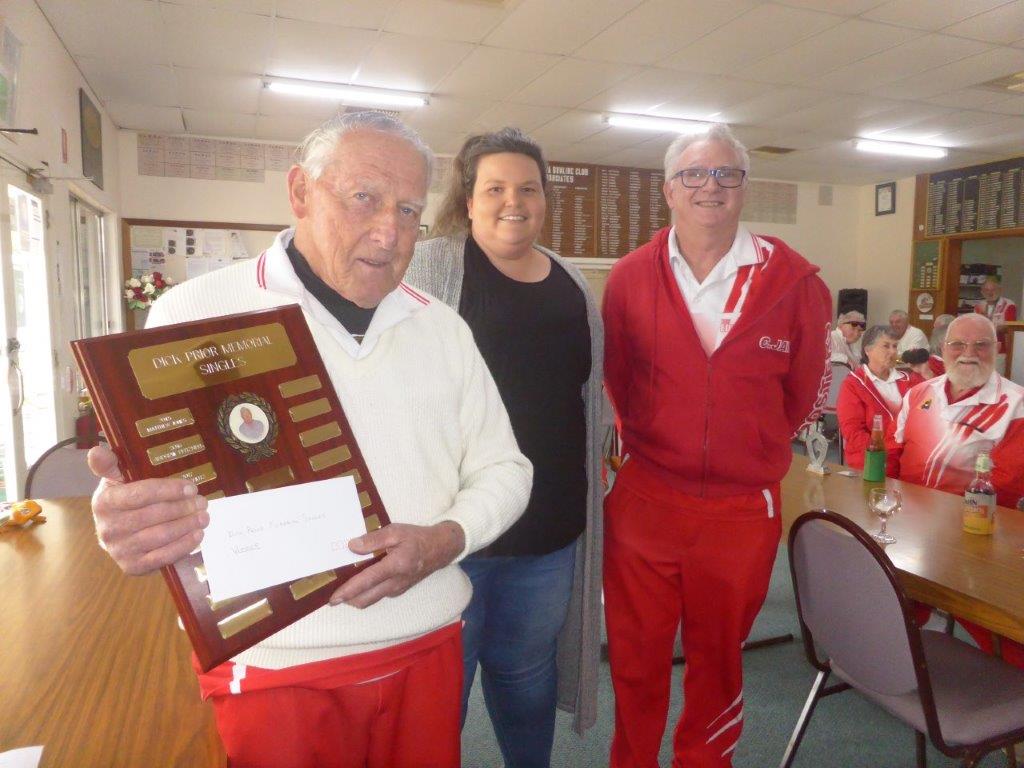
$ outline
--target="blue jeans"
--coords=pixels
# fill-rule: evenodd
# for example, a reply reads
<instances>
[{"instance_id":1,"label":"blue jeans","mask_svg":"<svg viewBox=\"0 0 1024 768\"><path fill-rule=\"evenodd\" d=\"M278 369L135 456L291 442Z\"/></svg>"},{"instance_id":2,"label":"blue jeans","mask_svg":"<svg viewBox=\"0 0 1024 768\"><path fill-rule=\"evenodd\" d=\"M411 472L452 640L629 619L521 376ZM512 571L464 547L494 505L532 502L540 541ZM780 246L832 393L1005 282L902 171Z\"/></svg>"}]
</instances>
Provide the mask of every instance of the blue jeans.
<instances>
[{"instance_id":1,"label":"blue jeans","mask_svg":"<svg viewBox=\"0 0 1024 768\"><path fill-rule=\"evenodd\" d=\"M473 583L472 600L464 613L463 642L464 671L462 719L465 723L467 704L478 661L480 665L484 697L506 768L549 768L552 747L557 694L556 641L565 619L571 594L576 552L576 541L562 549L542 556L467 558L460 564Z\"/></svg>"}]
</instances>

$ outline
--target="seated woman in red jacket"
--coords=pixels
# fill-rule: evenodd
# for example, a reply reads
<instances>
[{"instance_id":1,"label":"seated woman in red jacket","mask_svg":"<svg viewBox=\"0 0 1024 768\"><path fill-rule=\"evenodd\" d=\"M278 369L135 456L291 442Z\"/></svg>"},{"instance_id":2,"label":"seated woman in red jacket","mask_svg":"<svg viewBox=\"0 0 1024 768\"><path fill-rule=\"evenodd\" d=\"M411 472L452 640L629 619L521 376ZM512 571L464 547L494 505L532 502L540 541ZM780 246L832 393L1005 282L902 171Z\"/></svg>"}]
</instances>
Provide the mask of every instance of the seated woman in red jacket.
<instances>
[{"instance_id":1,"label":"seated woman in red jacket","mask_svg":"<svg viewBox=\"0 0 1024 768\"><path fill-rule=\"evenodd\" d=\"M892 437L904 394L924 379L916 373L907 373L895 370L898 340L887 326L876 325L863 335L862 354L862 365L845 378L840 389L837 405L838 422L844 442L844 454L847 465L859 469L863 468L865 452L869 444L874 415L881 414L887 447L895 447Z\"/></svg>"}]
</instances>

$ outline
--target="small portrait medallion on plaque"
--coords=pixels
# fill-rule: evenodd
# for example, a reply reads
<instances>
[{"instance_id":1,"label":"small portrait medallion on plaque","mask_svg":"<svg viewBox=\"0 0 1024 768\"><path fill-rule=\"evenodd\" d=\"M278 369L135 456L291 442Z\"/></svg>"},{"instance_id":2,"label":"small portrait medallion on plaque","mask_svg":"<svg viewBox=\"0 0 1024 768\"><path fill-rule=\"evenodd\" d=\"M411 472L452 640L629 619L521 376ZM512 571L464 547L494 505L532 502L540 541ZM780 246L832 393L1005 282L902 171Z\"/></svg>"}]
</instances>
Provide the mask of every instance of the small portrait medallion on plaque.
<instances>
[{"instance_id":1,"label":"small portrait medallion on plaque","mask_svg":"<svg viewBox=\"0 0 1024 768\"><path fill-rule=\"evenodd\" d=\"M218 408L217 417L218 431L227 444L244 455L247 462L254 462L274 455L277 451L273 446L279 431L278 421L270 404L263 398L253 393L245 392L227 397Z\"/></svg>"}]
</instances>

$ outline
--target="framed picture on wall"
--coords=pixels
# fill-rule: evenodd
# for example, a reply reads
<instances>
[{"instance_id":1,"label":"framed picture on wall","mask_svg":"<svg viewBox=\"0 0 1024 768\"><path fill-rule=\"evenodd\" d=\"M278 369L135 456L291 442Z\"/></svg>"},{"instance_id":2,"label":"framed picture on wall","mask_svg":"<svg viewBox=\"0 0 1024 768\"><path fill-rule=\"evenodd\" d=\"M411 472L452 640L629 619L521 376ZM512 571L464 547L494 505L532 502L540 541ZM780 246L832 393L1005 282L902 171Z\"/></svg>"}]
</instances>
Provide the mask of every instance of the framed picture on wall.
<instances>
[{"instance_id":1,"label":"framed picture on wall","mask_svg":"<svg viewBox=\"0 0 1024 768\"><path fill-rule=\"evenodd\" d=\"M101 116L98 110L84 90L80 88L81 149L82 153L82 168L83 176L90 178L99 189L103 189L102 127Z\"/></svg>"},{"instance_id":2,"label":"framed picture on wall","mask_svg":"<svg viewBox=\"0 0 1024 768\"><path fill-rule=\"evenodd\" d=\"M896 185L895 181L882 184L876 185L875 198L875 216L891 214L895 213Z\"/></svg>"}]
</instances>

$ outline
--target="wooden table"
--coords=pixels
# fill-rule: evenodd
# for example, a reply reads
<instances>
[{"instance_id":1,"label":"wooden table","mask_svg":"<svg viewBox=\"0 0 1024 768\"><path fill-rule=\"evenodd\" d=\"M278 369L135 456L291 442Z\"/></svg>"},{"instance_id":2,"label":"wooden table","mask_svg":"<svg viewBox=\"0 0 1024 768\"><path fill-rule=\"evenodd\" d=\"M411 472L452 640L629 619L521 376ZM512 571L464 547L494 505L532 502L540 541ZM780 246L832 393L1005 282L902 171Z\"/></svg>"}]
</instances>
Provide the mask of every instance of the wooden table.
<instances>
[{"instance_id":1,"label":"wooden table","mask_svg":"<svg viewBox=\"0 0 1024 768\"><path fill-rule=\"evenodd\" d=\"M887 479L886 484L900 489L904 500L902 511L889 521L888 529L898 540L885 550L900 573L906 592L915 599L975 622L1004 636L1024 643L1024 512L1002 507L997 508L995 535L981 536L964 533L961 527L962 497L904 482ZM783 521L785 530L802 513L812 508L828 508L853 520L870 532L878 531L881 522L867 508L868 491L879 484L838 475L833 464L831 474L823 477L807 472L807 458L795 455L793 463L782 485Z\"/></svg>"},{"instance_id":2,"label":"wooden table","mask_svg":"<svg viewBox=\"0 0 1024 768\"><path fill-rule=\"evenodd\" d=\"M87 498L41 501L48 522L30 528L0 533L0 746L0 751L32 745L45 745L41 766L88 766L98 768L117 766L224 766L225 756L213 724L212 707L200 700L196 678L190 664L190 646L185 633L178 628L176 613L161 576L125 577L97 544Z\"/></svg>"}]
</instances>

